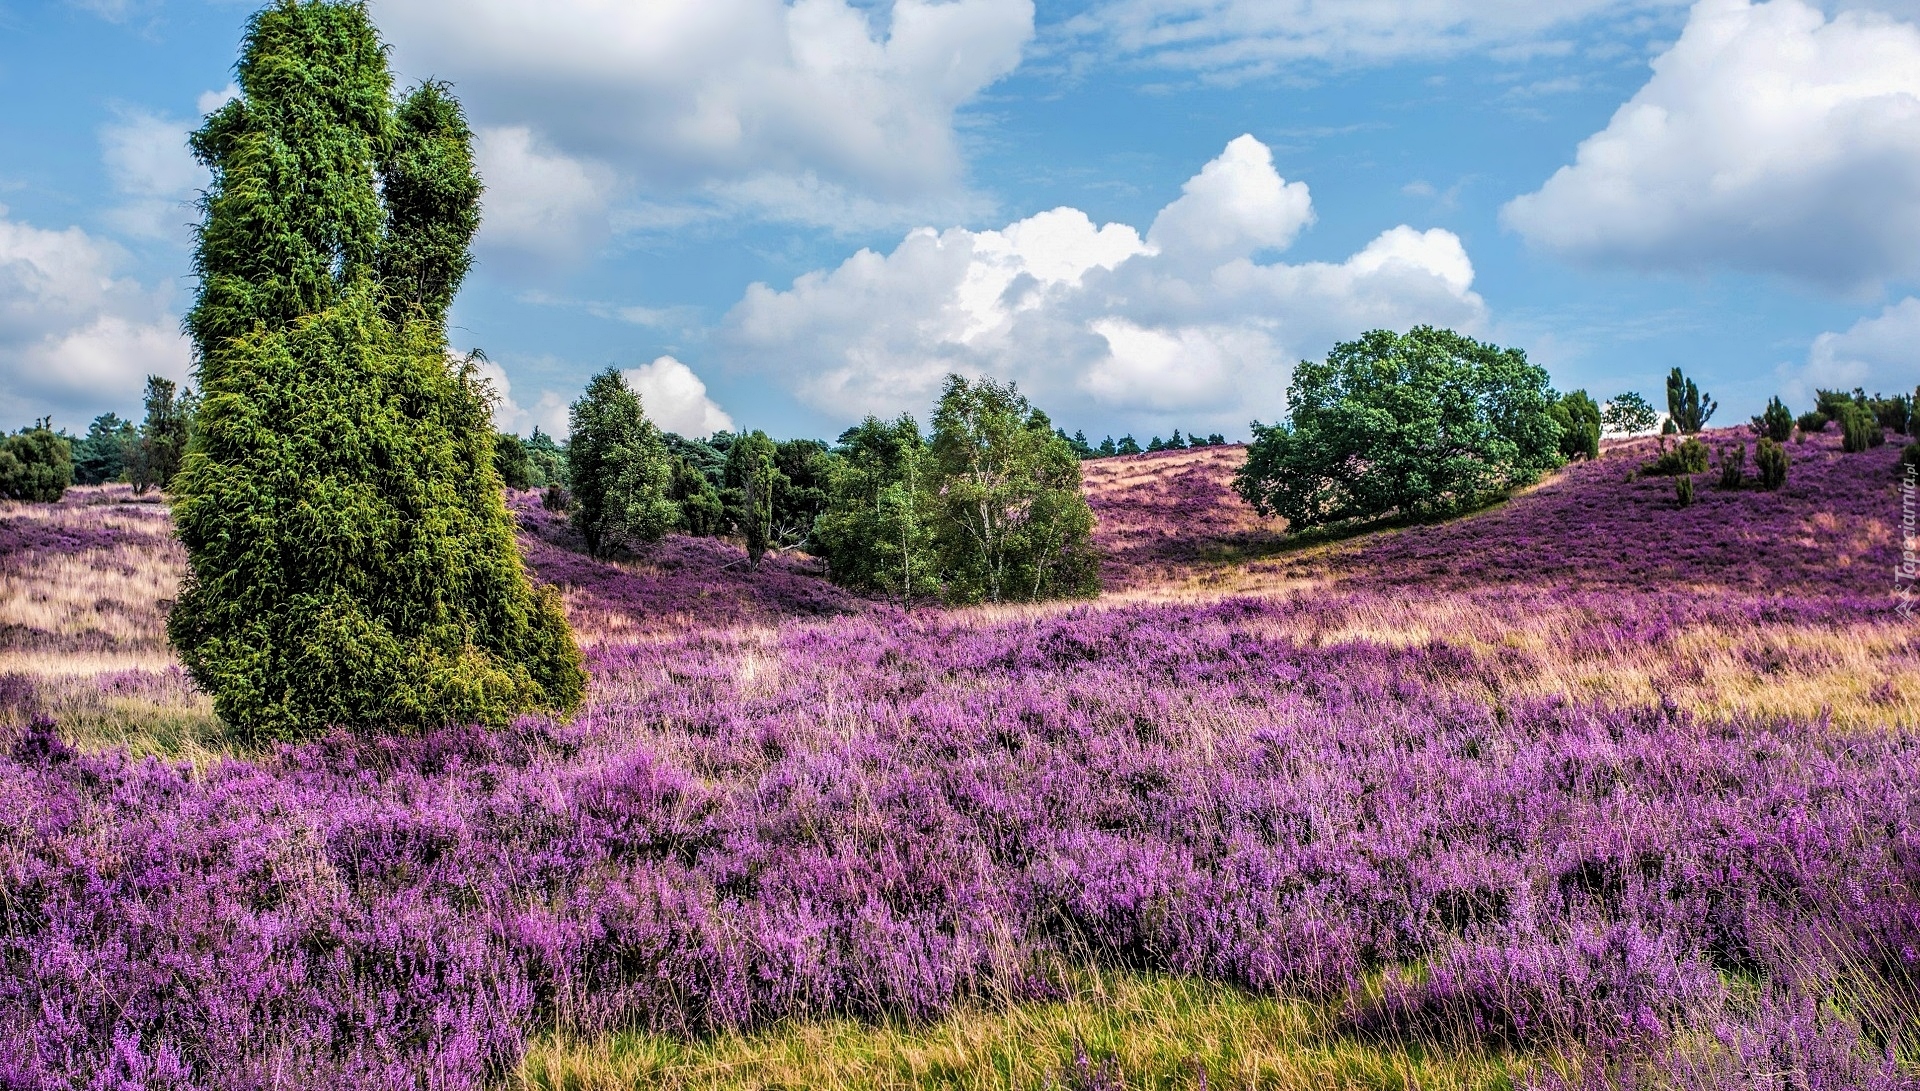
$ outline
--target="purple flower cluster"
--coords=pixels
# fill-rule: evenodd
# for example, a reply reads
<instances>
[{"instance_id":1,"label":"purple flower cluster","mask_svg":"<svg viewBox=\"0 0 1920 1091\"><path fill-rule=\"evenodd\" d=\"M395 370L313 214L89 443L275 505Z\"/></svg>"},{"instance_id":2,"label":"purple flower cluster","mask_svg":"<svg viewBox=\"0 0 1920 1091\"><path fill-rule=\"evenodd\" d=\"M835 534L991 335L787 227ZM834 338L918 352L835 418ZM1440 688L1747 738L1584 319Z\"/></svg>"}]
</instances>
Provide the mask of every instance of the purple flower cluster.
<instances>
[{"instance_id":1,"label":"purple flower cluster","mask_svg":"<svg viewBox=\"0 0 1920 1091\"><path fill-rule=\"evenodd\" d=\"M340 737L195 776L183 767L72 753L44 723L13 730L0 776L0 1083L47 1087L106 1072L130 1086L270 1087L290 1073L330 1086L478 1086L542 1026L696 1031L819 1014L932 1016L971 996L1043 996L1065 967L1094 959L1339 1000L1389 970L1384 998L1354 1005L1354 1032L1452 1026L1489 1040L1576 1041L1608 1057L1669 1044L1694 1010L1724 999L1720 973L1789 975L1771 936L1793 921L1816 919L1852 963L1898 983L1920 969L1920 835L1910 786L1920 777L1920 740L1892 730L1839 736L1816 724L1702 722L1680 711L1473 700L1458 691L1498 692L1502 667L1450 646L1304 645L1260 634L1274 605L1240 600L1202 608L1085 609L997 625L891 615L797 627L776 638L698 634L593 653L607 697L577 724L372 741Z\"/></svg>"},{"instance_id":2,"label":"purple flower cluster","mask_svg":"<svg viewBox=\"0 0 1920 1091\"><path fill-rule=\"evenodd\" d=\"M671 538L616 566L586 560L558 518L518 500L529 564L591 633L592 705L575 721L382 739L341 736L206 768L74 750L36 711L35 683L0 675L0 1087L231 1088L481 1088L515 1064L530 1034L635 1027L682 1035L822 1015L931 1017L974 998L1047 998L1087 963L1131 966L1320 999L1343 1013L1342 1033L1550 1047L1582 1060L1586 1086L1621 1086L1652 1070L1686 1087L1912 1088L1895 1065L1920 1005L1920 737L1898 722L1841 731L1824 722L1700 717L1668 701L1603 706L1541 696L1540 676L1627 645L1677 649L1704 625L1751 633L1769 625L1838 629L1864 616L1882 559L1886 467L1816 441L1801 449L1785 491L1716 493L1684 512L1639 496L1629 453L1582 465L1496 511L1332 552L1330 590L1193 605L1085 605L1019 613L902 613L836 592L795 557L748 575L727 543ZM1220 494L1232 461L1191 452L1126 460L1179 495L1121 478L1090 485L1123 552L1127 527L1156 532L1115 563L1141 582L1260 533ZM1550 653L1459 638L1380 640L1343 629L1412 594L1471 604L1470 616L1518 629L1546 594L1572 625ZM94 680L104 694L176 700L178 675L131 671ZM1755 672L1800 672L1821 644L1747 648Z\"/></svg>"}]
</instances>

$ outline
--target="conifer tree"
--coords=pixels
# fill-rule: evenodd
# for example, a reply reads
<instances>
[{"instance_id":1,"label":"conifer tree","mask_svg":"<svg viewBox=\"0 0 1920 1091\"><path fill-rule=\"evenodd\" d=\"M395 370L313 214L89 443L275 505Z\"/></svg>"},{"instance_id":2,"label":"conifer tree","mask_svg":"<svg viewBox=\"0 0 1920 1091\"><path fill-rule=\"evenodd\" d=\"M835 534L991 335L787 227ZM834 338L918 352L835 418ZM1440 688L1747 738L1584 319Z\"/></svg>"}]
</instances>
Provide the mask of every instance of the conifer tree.
<instances>
[{"instance_id":1,"label":"conifer tree","mask_svg":"<svg viewBox=\"0 0 1920 1091\"><path fill-rule=\"evenodd\" d=\"M775 464L778 448L764 432L758 430L740 436L729 450L726 467L728 515L741 534L747 550L749 571L756 571L772 540L773 500L781 476Z\"/></svg>"},{"instance_id":2,"label":"conifer tree","mask_svg":"<svg viewBox=\"0 0 1920 1091\"><path fill-rule=\"evenodd\" d=\"M279 0L251 18L236 71L240 95L209 116L190 144L211 175L194 257L201 291L188 318L202 398L176 488L175 520L192 568L168 623L175 647L224 720L258 736L293 737L332 726L421 729L462 721L499 725L526 711L570 712L583 697L584 671L555 592L535 589L525 575L497 472L485 388L470 363L449 355L444 314L466 271L479 211L469 129L445 87L423 84L395 107L384 50L362 4L336 0Z\"/></svg>"},{"instance_id":3,"label":"conifer tree","mask_svg":"<svg viewBox=\"0 0 1920 1091\"><path fill-rule=\"evenodd\" d=\"M603 558L638 541L656 541L677 522L680 514L672 499L673 467L659 429L647 418L640 400L611 365L591 379L583 396L570 407L569 472L575 508L573 518L592 555Z\"/></svg>"}]
</instances>

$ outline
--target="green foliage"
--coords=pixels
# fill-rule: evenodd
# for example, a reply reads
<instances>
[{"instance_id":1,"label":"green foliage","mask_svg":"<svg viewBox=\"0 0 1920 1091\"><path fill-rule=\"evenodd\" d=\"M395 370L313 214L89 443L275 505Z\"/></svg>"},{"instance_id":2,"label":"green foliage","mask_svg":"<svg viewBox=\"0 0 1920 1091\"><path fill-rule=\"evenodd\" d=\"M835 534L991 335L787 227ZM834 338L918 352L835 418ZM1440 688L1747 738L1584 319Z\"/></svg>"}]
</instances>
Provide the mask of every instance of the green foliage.
<instances>
[{"instance_id":1,"label":"green foliage","mask_svg":"<svg viewBox=\"0 0 1920 1091\"><path fill-rule=\"evenodd\" d=\"M934 416L926 486L935 498L935 530L946 597L953 602L1025 601L1095 594L1098 590L1097 559L1090 545L1094 519L1081 492L1080 463L1069 444L1052 434L1049 419L1012 386L949 375Z\"/></svg>"},{"instance_id":2,"label":"green foliage","mask_svg":"<svg viewBox=\"0 0 1920 1091\"><path fill-rule=\"evenodd\" d=\"M1096 450L1097 457L1112 457L1119 453L1117 445L1110 435L1105 437Z\"/></svg>"},{"instance_id":3,"label":"green foliage","mask_svg":"<svg viewBox=\"0 0 1920 1091\"><path fill-rule=\"evenodd\" d=\"M478 181L446 174L471 167L465 125L441 91L409 96L401 111L432 107L440 128L393 114L384 52L362 4L279 2L251 18L237 71L241 95L211 115L190 143L212 174L194 258L202 289L188 318L204 394L175 487L174 519L191 567L169 619L169 636L222 719L249 736L292 738L331 726L425 728L464 721L500 725L527 711L570 712L584 696L584 672L555 591L535 591L523 570L497 473L486 391L469 362L450 366L442 312L462 278L477 209ZM440 176L418 180L429 161Z\"/></svg>"},{"instance_id":4,"label":"green foliage","mask_svg":"<svg viewBox=\"0 0 1920 1091\"><path fill-rule=\"evenodd\" d=\"M1819 410L1814 410L1800 415L1796 421L1797 426L1803 434L1809 435L1823 432L1830 422L1830 418Z\"/></svg>"},{"instance_id":5,"label":"green foliage","mask_svg":"<svg viewBox=\"0 0 1920 1091\"><path fill-rule=\"evenodd\" d=\"M568 459L574 522L593 556L605 558L635 542L656 541L678 521L679 514L669 496L673 469L659 430L646 416L639 397L626 384L619 371L610 366L592 378L583 396L571 405Z\"/></svg>"},{"instance_id":6,"label":"green foliage","mask_svg":"<svg viewBox=\"0 0 1920 1091\"><path fill-rule=\"evenodd\" d=\"M824 442L808 439L792 439L777 444L774 459L775 470L770 529L771 543L778 548L802 547L809 542L816 519L827 505L830 467L829 449Z\"/></svg>"},{"instance_id":7,"label":"green foliage","mask_svg":"<svg viewBox=\"0 0 1920 1091\"><path fill-rule=\"evenodd\" d=\"M1907 444L1902 450L1900 461L1896 465L1896 475L1909 478L1920 473L1920 441L1915 441Z\"/></svg>"},{"instance_id":8,"label":"green foliage","mask_svg":"<svg viewBox=\"0 0 1920 1091\"><path fill-rule=\"evenodd\" d=\"M468 245L479 227L481 184L472 160L472 135L460 107L444 83L427 80L406 96L393 112L385 153L379 163L380 190L386 205L385 230L375 258L390 321L401 322L413 317L436 328L444 326L446 311L472 263Z\"/></svg>"},{"instance_id":9,"label":"green foliage","mask_svg":"<svg viewBox=\"0 0 1920 1091\"><path fill-rule=\"evenodd\" d=\"M518 490L534 487L532 463L525 445L518 436L508 433L497 433L494 438L494 464L496 472L506 488Z\"/></svg>"},{"instance_id":10,"label":"green foliage","mask_svg":"<svg viewBox=\"0 0 1920 1091\"><path fill-rule=\"evenodd\" d=\"M1892 397L1884 397L1876 393L1874 397L1867 400L1867 406L1880 427L1898 434L1908 434L1913 411L1913 401L1907 395L1896 395Z\"/></svg>"},{"instance_id":11,"label":"green foliage","mask_svg":"<svg viewBox=\"0 0 1920 1091\"><path fill-rule=\"evenodd\" d=\"M1337 346L1324 362L1302 361L1289 388L1290 422L1272 426L1254 424L1254 438L1235 488L1260 514L1285 518L1293 530L1391 514L1422 518L1466 509L1529 483L1559 464L1560 429L1549 412L1554 400L1545 371L1529 363L1522 351L1479 343L1451 331L1419 326L1403 336L1383 330Z\"/></svg>"},{"instance_id":12,"label":"green foliage","mask_svg":"<svg viewBox=\"0 0 1920 1091\"><path fill-rule=\"evenodd\" d=\"M1652 432L1660 426L1660 416L1641 394L1626 391L1609 401L1602 412L1602 424L1608 432L1623 435L1636 435Z\"/></svg>"},{"instance_id":13,"label":"green foliage","mask_svg":"<svg viewBox=\"0 0 1920 1091\"><path fill-rule=\"evenodd\" d=\"M1691 505L1695 497L1695 491L1692 476L1683 474L1676 478L1676 498L1678 506L1683 508Z\"/></svg>"},{"instance_id":14,"label":"green foliage","mask_svg":"<svg viewBox=\"0 0 1920 1091\"><path fill-rule=\"evenodd\" d=\"M1753 417L1752 424L1754 433L1770 439L1777 443L1783 443L1790 439L1795 423L1793 415L1777 396L1771 398L1763 414Z\"/></svg>"},{"instance_id":15,"label":"green foliage","mask_svg":"<svg viewBox=\"0 0 1920 1091\"><path fill-rule=\"evenodd\" d=\"M1676 421L1669 417L1663 421L1660 431L1662 436L1676 435L1680 434L1680 429Z\"/></svg>"},{"instance_id":16,"label":"green foliage","mask_svg":"<svg viewBox=\"0 0 1920 1091\"><path fill-rule=\"evenodd\" d=\"M58 502L73 479L72 449L69 440L51 430L50 420L44 419L0 441L0 499L45 503Z\"/></svg>"},{"instance_id":17,"label":"green foliage","mask_svg":"<svg viewBox=\"0 0 1920 1091\"><path fill-rule=\"evenodd\" d=\"M1667 380L1667 399L1669 416L1681 434L1692 435L1703 430L1719 405L1700 391L1694 381L1685 377L1680 368L1674 367Z\"/></svg>"},{"instance_id":18,"label":"green foliage","mask_svg":"<svg viewBox=\"0 0 1920 1091\"><path fill-rule=\"evenodd\" d=\"M1224 446L1227 442L1223 434L1217 433L1213 433L1208 436L1206 443L1207 446Z\"/></svg>"},{"instance_id":19,"label":"green foliage","mask_svg":"<svg viewBox=\"0 0 1920 1091\"><path fill-rule=\"evenodd\" d=\"M1838 419L1841 426L1843 452L1858 453L1884 444L1885 436L1881 426L1867 406L1862 403L1848 403L1840 408Z\"/></svg>"},{"instance_id":20,"label":"green foliage","mask_svg":"<svg viewBox=\"0 0 1920 1091\"><path fill-rule=\"evenodd\" d=\"M139 431L139 439L130 452L128 472L137 494L154 487L166 489L180 469L188 444L197 400L189 387L176 397L176 383L157 376L148 376L145 400L145 419Z\"/></svg>"},{"instance_id":21,"label":"green foliage","mask_svg":"<svg viewBox=\"0 0 1920 1091\"><path fill-rule=\"evenodd\" d=\"M1763 438L1757 446L1755 454L1755 468L1758 479L1763 488L1771 490L1780 488L1785 482L1788 471L1789 459L1785 446L1769 438Z\"/></svg>"},{"instance_id":22,"label":"green foliage","mask_svg":"<svg viewBox=\"0 0 1920 1091\"><path fill-rule=\"evenodd\" d=\"M1570 461L1579 458L1598 459L1602 424L1600 408L1584 390L1577 390L1560 398L1551 407L1552 420L1561 427L1559 450L1562 459Z\"/></svg>"},{"instance_id":23,"label":"green foliage","mask_svg":"<svg viewBox=\"0 0 1920 1091\"><path fill-rule=\"evenodd\" d=\"M1131 434L1126 434L1117 444L1116 451L1117 455L1135 455L1143 453L1143 450Z\"/></svg>"},{"instance_id":24,"label":"green foliage","mask_svg":"<svg viewBox=\"0 0 1920 1091\"><path fill-rule=\"evenodd\" d=\"M1661 453L1651 462L1645 465L1640 472L1647 476L1671 476L1705 472L1708 468L1709 452L1707 446L1697 438L1690 437L1669 448L1663 438Z\"/></svg>"},{"instance_id":25,"label":"green foliage","mask_svg":"<svg viewBox=\"0 0 1920 1091\"><path fill-rule=\"evenodd\" d=\"M777 447L765 433L757 430L751 433L739 435L729 447L725 473L727 489L724 494L728 518L745 542L749 571L756 570L772 542L773 530L774 497L780 476L775 464Z\"/></svg>"},{"instance_id":26,"label":"green foliage","mask_svg":"<svg viewBox=\"0 0 1920 1091\"><path fill-rule=\"evenodd\" d=\"M1084 461L1092 458L1099 457L1099 451L1089 443L1084 431L1077 431L1071 438L1061 429L1055 429L1055 435L1068 443L1075 453L1077 457Z\"/></svg>"},{"instance_id":27,"label":"green foliage","mask_svg":"<svg viewBox=\"0 0 1920 1091\"><path fill-rule=\"evenodd\" d=\"M139 435L134 423L120 419L116 413L109 412L94 419L86 435L73 445L74 480L77 484L94 485L120 481L126 475Z\"/></svg>"},{"instance_id":28,"label":"green foliage","mask_svg":"<svg viewBox=\"0 0 1920 1091\"><path fill-rule=\"evenodd\" d=\"M1741 443L1723 451L1721 458L1721 474L1719 484L1724 489L1738 489L1743 485L1746 455L1746 446Z\"/></svg>"},{"instance_id":29,"label":"green foliage","mask_svg":"<svg viewBox=\"0 0 1920 1091\"><path fill-rule=\"evenodd\" d=\"M1156 434L1151 439L1146 448L1146 452L1159 452L1167 449L1166 441Z\"/></svg>"},{"instance_id":30,"label":"green foliage","mask_svg":"<svg viewBox=\"0 0 1920 1091\"><path fill-rule=\"evenodd\" d=\"M568 469L566 451L536 425L529 437L522 442L527 453L530 465L531 487L544 489L554 486L565 486L568 480Z\"/></svg>"},{"instance_id":31,"label":"green foliage","mask_svg":"<svg viewBox=\"0 0 1920 1091\"><path fill-rule=\"evenodd\" d=\"M931 495L924 486L927 451L915 420L904 414L890 423L871 417L842 434L829 470L829 503L815 523L811 542L815 552L827 561L831 577L837 584L882 594L905 606L936 595L940 587L934 547Z\"/></svg>"},{"instance_id":32,"label":"green foliage","mask_svg":"<svg viewBox=\"0 0 1920 1091\"><path fill-rule=\"evenodd\" d=\"M713 537L725 535L728 524L721 494L710 479L684 457L674 454L671 458L673 473L668 495L678 510L677 529L694 536Z\"/></svg>"}]
</instances>

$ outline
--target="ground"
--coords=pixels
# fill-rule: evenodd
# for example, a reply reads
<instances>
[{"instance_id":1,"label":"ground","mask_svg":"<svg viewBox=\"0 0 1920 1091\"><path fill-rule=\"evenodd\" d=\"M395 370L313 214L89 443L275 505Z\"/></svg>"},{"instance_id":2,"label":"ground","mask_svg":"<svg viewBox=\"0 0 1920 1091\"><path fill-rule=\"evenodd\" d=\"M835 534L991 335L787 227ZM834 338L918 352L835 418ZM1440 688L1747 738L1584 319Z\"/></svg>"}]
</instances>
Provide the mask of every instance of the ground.
<instances>
[{"instance_id":1,"label":"ground","mask_svg":"<svg viewBox=\"0 0 1920 1091\"><path fill-rule=\"evenodd\" d=\"M1086 467L1108 592L1093 602L904 612L832 589L804 555L781 555L753 574L729 544L677 538L618 563L596 562L532 494L514 499L532 574L562 588L594 678L589 708L572 723L263 749L230 736L172 662L163 614L184 562L156 496L76 488L60 506L0 506L0 786L0 1081L35 1086L110 1075L126 1086L953 1087L1261 1087L1754 1086L1909 1086L1919 922L1920 629L1894 612L1895 447L1847 456L1822 435L1797 444L1786 488L1722 490L1703 474L1696 504L1678 507L1671 479L1638 476L1653 442L1615 443L1507 502L1450 522L1296 541L1231 493L1238 447L1102 459ZM1706 436L1717 451L1751 438L1725 429Z\"/></svg>"}]
</instances>

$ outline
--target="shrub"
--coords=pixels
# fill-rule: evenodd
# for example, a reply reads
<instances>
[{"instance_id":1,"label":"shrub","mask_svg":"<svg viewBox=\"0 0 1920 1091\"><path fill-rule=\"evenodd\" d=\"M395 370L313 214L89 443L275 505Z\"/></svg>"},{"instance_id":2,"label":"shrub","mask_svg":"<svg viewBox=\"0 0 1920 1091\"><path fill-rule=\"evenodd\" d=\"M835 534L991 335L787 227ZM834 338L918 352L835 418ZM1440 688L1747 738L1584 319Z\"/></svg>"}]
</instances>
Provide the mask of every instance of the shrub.
<instances>
[{"instance_id":1,"label":"shrub","mask_svg":"<svg viewBox=\"0 0 1920 1091\"><path fill-rule=\"evenodd\" d=\"M32 427L24 429L0 442L0 498L41 503L58 502L74 478L70 441L51 430L50 420L41 420Z\"/></svg>"},{"instance_id":2,"label":"shrub","mask_svg":"<svg viewBox=\"0 0 1920 1091\"><path fill-rule=\"evenodd\" d=\"M252 736L292 737L335 726L425 728L458 722L503 725L526 711L570 712L584 696L584 671L555 592L535 590L524 572L496 471L486 392L471 363L449 365L444 311L463 273L480 190L460 109L435 84L419 87L394 111L385 53L361 4L326 2L269 6L252 17L237 70L240 95L211 114L191 145L212 174L194 259L201 290L188 319L203 394L175 487L174 520L191 566L167 625L182 659L225 721Z\"/></svg>"},{"instance_id":3,"label":"shrub","mask_svg":"<svg viewBox=\"0 0 1920 1091\"><path fill-rule=\"evenodd\" d=\"M763 431L739 435L729 448L726 466L726 509L729 520L744 540L748 556L748 571L756 570L772 542L774 495L780 475L775 466L777 447Z\"/></svg>"},{"instance_id":4,"label":"shrub","mask_svg":"<svg viewBox=\"0 0 1920 1091\"><path fill-rule=\"evenodd\" d=\"M1633 435L1644 434L1656 430L1660 424L1660 417L1643 396L1635 392L1627 392L1618 395L1607 403L1602 413L1602 423L1608 432L1621 435Z\"/></svg>"},{"instance_id":5,"label":"shrub","mask_svg":"<svg viewBox=\"0 0 1920 1091\"><path fill-rule=\"evenodd\" d=\"M1738 444L1722 452L1720 486L1725 489L1738 489L1743 484L1746 449L1745 444Z\"/></svg>"},{"instance_id":6,"label":"shrub","mask_svg":"<svg viewBox=\"0 0 1920 1091\"><path fill-rule=\"evenodd\" d=\"M1903 448L1900 461L1896 465L1895 469L1897 476L1908 477L1920 472L1920 441L1909 443Z\"/></svg>"},{"instance_id":7,"label":"shrub","mask_svg":"<svg viewBox=\"0 0 1920 1091\"><path fill-rule=\"evenodd\" d=\"M526 447L518 436L508 433L497 433L494 438L494 466L505 488L522 490L533 487L533 467Z\"/></svg>"},{"instance_id":8,"label":"shrub","mask_svg":"<svg viewBox=\"0 0 1920 1091\"><path fill-rule=\"evenodd\" d=\"M1600 408L1584 390L1577 390L1560 398L1552 407L1553 420L1562 428L1559 449L1562 458L1569 461L1579 458L1593 459L1598 457L1602 422Z\"/></svg>"},{"instance_id":9,"label":"shrub","mask_svg":"<svg viewBox=\"0 0 1920 1091\"><path fill-rule=\"evenodd\" d=\"M934 497L934 532L945 596L952 602L1029 601L1096 594L1099 589L1097 562L1091 543L1094 519L1081 490L1081 467L1070 446L1052 434L1050 420L1012 385L1002 386L986 378L974 383L950 374L935 412L924 486Z\"/></svg>"},{"instance_id":10,"label":"shrub","mask_svg":"<svg viewBox=\"0 0 1920 1091\"><path fill-rule=\"evenodd\" d=\"M1912 401L1905 395L1898 395L1888 398L1876 394L1866 405L1880 427L1898 434L1906 434L1909 430L1913 407Z\"/></svg>"},{"instance_id":11,"label":"shrub","mask_svg":"<svg viewBox=\"0 0 1920 1091\"><path fill-rule=\"evenodd\" d=\"M1871 412L1863 405L1851 403L1842 408L1839 418L1842 431L1842 448L1846 453L1858 453L1884 444L1885 438L1882 428Z\"/></svg>"},{"instance_id":12,"label":"shrub","mask_svg":"<svg viewBox=\"0 0 1920 1091\"><path fill-rule=\"evenodd\" d=\"M1420 518L1470 508L1528 483L1560 464L1560 429L1552 418L1553 397L1545 371L1527 361L1524 352L1481 343L1451 331L1419 326L1403 336L1380 330L1336 347L1324 362L1301 362L1289 387L1290 421L1275 426L1254 425L1254 437L1235 487L1260 514L1285 518L1293 530L1391 514Z\"/></svg>"},{"instance_id":13,"label":"shrub","mask_svg":"<svg viewBox=\"0 0 1920 1091\"><path fill-rule=\"evenodd\" d=\"M1676 497L1678 505L1683 508L1691 505L1694 499L1694 484L1690 475L1683 474L1676 478Z\"/></svg>"},{"instance_id":14,"label":"shrub","mask_svg":"<svg viewBox=\"0 0 1920 1091\"><path fill-rule=\"evenodd\" d=\"M1829 418L1823 413L1816 410L1801 414L1797 419L1796 423L1803 434L1815 434L1823 432L1830 422Z\"/></svg>"},{"instance_id":15,"label":"shrub","mask_svg":"<svg viewBox=\"0 0 1920 1091\"><path fill-rule=\"evenodd\" d=\"M536 426L523 444L528 456L531 468L531 486L537 488L545 488L557 485L564 486L568 480L568 469L565 449L558 445L551 437Z\"/></svg>"},{"instance_id":16,"label":"shrub","mask_svg":"<svg viewBox=\"0 0 1920 1091\"><path fill-rule=\"evenodd\" d=\"M1789 458L1785 447L1769 438L1760 440L1755 453L1755 467L1757 476L1762 487L1771 490L1780 488L1785 482L1788 470Z\"/></svg>"},{"instance_id":17,"label":"shrub","mask_svg":"<svg viewBox=\"0 0 1920 1091\"><path fill-rule=\"evenodd\" d=\"M1782 401L1777 396L1772 398L1763 413L1753 418L1753 431L1757 434L1781 443L1790 439L1794 425L1794 418Z\"/></svg>"},{"instance_id":18,"label":"shrub","mask_svg":"<svg viewBox=\"0 0 1920 1091\"><path fill-rule=\"evenodd\" d=\"M1708 469L1709 453L1707 446L1697 438L1690 437L1669 448L1663 445L1662 453L1641 469L1642 474L1650 476L1669 476L1704 472Z\"/></svg>"},{"instance_id":19,"label":"shrub","mask_svg":"<svg viewBox=\"0 0 1920 1091\"><path fill-rule=\"evenodd\" d=\"M1717 408L1717 403L1698 389L1694 381L1685 377L1680 368L1674 367L1667 380L1667 397L1669 418L1681 434L1692 435L1702 431Z\"/></svg>"},{"instance_id":20,"label":"shrub","mask_svg":"<svg viewBox=\"0 0 1920 1091\"><path fill-rule=\"evenodd\" d=\"M570 492L574 503L573 519L593 556L604 558L636 542L658 540L680 518L669 496L673 471L659 431L646 416L640 398L626 384L619 371L610 366L593 377L583 395L571 405L568 451Z\"/></svg>"}]
</instances>

